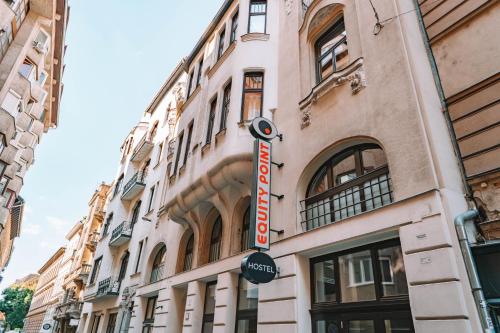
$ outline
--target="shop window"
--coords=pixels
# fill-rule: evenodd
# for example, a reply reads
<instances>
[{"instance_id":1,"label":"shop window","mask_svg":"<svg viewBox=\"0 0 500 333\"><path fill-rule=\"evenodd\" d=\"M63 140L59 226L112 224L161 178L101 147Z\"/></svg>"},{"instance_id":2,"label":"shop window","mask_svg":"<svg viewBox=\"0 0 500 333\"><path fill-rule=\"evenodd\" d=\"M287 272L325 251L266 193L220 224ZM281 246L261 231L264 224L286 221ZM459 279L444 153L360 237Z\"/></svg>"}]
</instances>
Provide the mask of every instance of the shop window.
<instances>
[{"instance_id":1,"label":"shop window","mask_svg":"<svg viewBox=\"0 0 500 333\"><path fill-rule=\"evenodd\" d=\"M301 213L304 230L310 230L325 225L368 211L387 205L393 201L392 188L387 163L384 152L377 144L366 144L350 148L330 158L314 175L308 187L305 200L301 202L303 209Z\"/></svg>"},{"instance_id":2,"label":"shop window","mask_svg":"<svg viewBox=\"0 0 500 333\"><path fill-rule=\"evenodd\" d=\"M145 314L145 318L143 322L143 326L142 333L151 333L153 332L153 328L155 315L155 311L157 300L157 296L155 296L147 299L146 309Z\"/></svg>"},{"instance_id":3,"label":"shop window","mask_svg":"<svg viewBox=\"0 0 500 333\"><path fill-rule=\"evenodd\" d=\"M191 270L192 266L193 257L194 245L194 234L191 234L186 244L186 246L183 264L183 271L187 271Z\"/></svg>"},{"instance_id":4,"label":"shop window","mask_svg":"<svg viewBox=\"0 0 500 333\"><path fill-rule=\"evenodd\" d=\"M204 311L202 327L202 333L212 333L214 324L214 318L216 299L216 288L217 282L215 281L213 282L207 283L206 288L205 296Z\"/></svg>"},{"instance_id":5,"label":"shop window","mask_svg":"<svg viewBox=\"0 0 500 333\"><path fill-rule=\"evenodd\" d=\"M267 5L267 1L257 0L250 0L249 20L248 29L248 33L266 33L266 27Z\"/></svg>"},{"instance_id":6,"label":"shop window","mask_svg":"<svg viewBox=\"0 0 500 333\"><path fill-rule=\"evenodd\" d=\"M222 235L222 219L220 215L216 218L216 219L212 228L211 236L210 241L209 258L208 262L210 263L219 260L220 256L221 245Z\"/></svg>"},{"instance_id":7,"label":"shop window","mask_svg":"<svg viewBox=\"0 0 500 333\"><path fill-rule=\"evenodd\" d=\"M236 333L257 333L257 324L258 302L258 285L249 282L241 276L239 278L236 323Z\"/></svg>"},{"instance_id":8,"label":"shop window","mask_svg":"<svg viewBox=\"0 0 500 333\"><path fill-rule=\"evenodd\" d=\"M263 100L263 94L264 74L261 72L249 72L244 75L242 106L242 112L241 119L242 121L251 120L256 117L262 116Z\"/></svg>"},{"instance_id":9,"label":"shop window","mask_svg":"<svg viewBox=\"0 0 500 333\"><path fill-rule=\"evenodd\" d=\"M219 34L218 48L217 51L217 60L219 60L222 56L224 52L225 42L225 35L226 31L224 28Z\"/></svg>"},{"instance_id":10,"label":"shop window","mask_svg":"<svg viewBox=\"0 0 500 333\"><path fill-rule=\"evenodd\" d=\"M331 28L326 31L323 35L319 37L315 45L316 61L317 79L318 83L322 81L333 73L346 67L349 61L347 39L344 21L342 17L335 22Z\"/></svg>"},{"instance_id":11,"label":"shop window","mask_svg":"<svg viewBox=\"0 0 500 333\"><path fill-rule=\"evenodd\" d=\"M154 283L160 280L164 277L164 272L166 256L166 250L167 250L165 245L163 245L158 251L155 256L150 277L150 283Z\"/></svg>"},{"instance_id":12,"label":"shop window","mask_svg":"<svg viewBox=\"0 0 500 333\"><path fill-rule=\"evenodd\" d=\"M398 240L392 240L311 259L312 301L311 313L313 325L313 333L346 332L370 332L379 333L414 332L413 327L408 295L408 288L402 250Z\"/></svg>"}]
</instances>

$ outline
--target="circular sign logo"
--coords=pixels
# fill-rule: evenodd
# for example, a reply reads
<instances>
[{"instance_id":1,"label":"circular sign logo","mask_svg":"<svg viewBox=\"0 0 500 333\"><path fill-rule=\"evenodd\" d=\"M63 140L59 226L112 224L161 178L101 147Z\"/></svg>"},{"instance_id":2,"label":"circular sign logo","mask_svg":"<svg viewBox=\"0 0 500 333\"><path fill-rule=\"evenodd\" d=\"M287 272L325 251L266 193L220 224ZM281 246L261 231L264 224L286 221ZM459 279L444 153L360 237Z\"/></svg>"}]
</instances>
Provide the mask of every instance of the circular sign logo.
<instances>
[{"instance_id":1,"label":"circular sign logo","mask_svg":"<svg viewBox=\"0 0 500 333\"><path fill-rule=\"evenodd\" d=\"M256 138L265 140L269 141L275 138L278 134L276 126L269 120L262 117L258 117L253 119L249 129L252 135Z\"/></svg>"},{"instance_id":2,"label":"circular sign logo","mask_svg":"<svg viewBox=\"0 0 500 333\"><path fill-rule=\"evenodd\" d=\"M260 252L255 252L243 258L241 265L242 273L243 275L249 282L257 284L262 283L269 283L275 278L277 270L276 265L273 259L268 255L264 253Z\"/></svg>"},{"instance_id":3,"label":"circular sign logo","mask_svg":"<svg viewBox=\"0 0 500 333\"><path fill-rule=\"evenodd\" d=\"M46 323L41 327L45 330L49 330L51 327L52 326L48 323Z\"/></svg>"}]
</instances>

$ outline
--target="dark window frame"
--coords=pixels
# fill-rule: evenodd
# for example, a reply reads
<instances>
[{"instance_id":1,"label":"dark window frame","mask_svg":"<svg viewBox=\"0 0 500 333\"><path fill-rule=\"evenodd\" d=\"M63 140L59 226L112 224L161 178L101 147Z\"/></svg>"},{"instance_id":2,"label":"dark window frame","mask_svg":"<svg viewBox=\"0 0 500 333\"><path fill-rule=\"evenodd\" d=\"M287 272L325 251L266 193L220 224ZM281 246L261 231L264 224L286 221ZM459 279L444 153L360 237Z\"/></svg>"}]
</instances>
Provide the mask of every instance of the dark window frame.
<instances>
[{"instance_id":1,"label":"dark window frame","mask_svg":"<svg viewBox=\"0 0 500 333\"><path fill-rule=\"evenodd\" d=\"M262 116L263 112L264 98L265 76L263 71L254 71L250 72L245 72L243 76L242 97L241 111L240 120L242 122L247 121L252 119L244 119L245 107L245 97L246 93L260 93L261 95L261 99L260 112L259 116ZM258 77L261 76L262 78L262 87L257 89L247 88L245 88L245 82L248 76L249 77Z\"/></svg>"},{"instance_id":2,"label":"dark window frame","mask_svg":"<svg viewBox=\"0 0 500 333\"><path fill-rule=\"evenodd\" d=\"M150 331L153 327L154 323L156 306L158 298L158 296L153 296L148 298L147 297L143 323L142 332L152 332ZM151 316L148 317L149 312L151 312Z\"/></svg>"},{"instance_id":3,"label":"dark window frame","mask_svg":"<svg viewBox=\"0 0 500 333\"><path fill-rule=\"evenodd\" d=\"M218 96L216 94L211 100L209 105L209 109L207 126L207 130L206 134L205 143L207 145L211 143L214 130L215 121L217 109Z\"/></svg>"},{"instance_id":4,"label":"dark window frame","mask_svg":"<svg viewBox=\"0 0 500 333\"><path fill-rule=\"evenodd\" d=\"M204 332L205 326L208 323L214 323L215 307L214 309L214 313L206 314L207 309L208 293L209 287L214 286L215 286L215 294L217 291L217 287L216 289L217 281L211 281L206 284L205 289L205 294L204 307L202 323L202 328L201 332ZM216 295L214 295L214 299L216 300Z\"/></svg>"},{"instance_id":5,"label":"dark window frame","mask_svg":"<svg viewBox=\"0 0 500 333\"><path fill-rule=\"evenodd\" d=\"M227 119L229 114L231 101L232 83L231 79L224 87L222 99L221 113L220 117L219 132L225 130L227 125Z\"/></svg>"},{"instance_id":6,"label":"dark window frame","mask_svg":"<svg viewBox=\"0 0 500 333\"><path fill-rule=\"evenodd\" d=\"M231 44L236 41L237 37L237 33L239 20L239 10L236 10L231 19L230 39L230 44Z\"/></svg>"},{"instance_id":7,"label":"dark window frame","mask_svg":"<svg viewBox=\"0 0 500 333\"><path fill-rule=\"evenodd\" d=\"M223 229L223 223L222 218L220 214L218 214L212 226L211 232L210 235L210 241L208 261L210 263L216 262L216 261L220 260L220 252L222 247ZM216 234L214 234L218 225L219 225L219 232ZM217 253L213 253L213 248L214 250L216 245L217 247Z\"/></svg>"},{"instance_id":8,"label":"dark window frame","mask_svg":"<svg viewBox=\"0 0 500 333\"><path fill-rule=\"evenodd\" d=\"M337 69L336 64L336 58L334 53L333 53L338 46L347 41L347 36L345 36L340 40L329 48L328 51L321 55L321 47L344 30L345 30L345 25L344 16L342 15L336 19L332 26L327 29L316 41L314 45L315 58L316 80L318 84L322 82L336 72ZM321 63L324 58L332 54L332 73L322 78L321 71Z\"/></svg>"},{"instance_id":9,"label":"dark window frame","mask_svg":"<svg viewBox=\"0 0 500 333\"><path fill-rule=\"evenodd\" d=\"M194 253L194 233L191 233L186 243L184 254L182 269L182 272L190 271L192 268L192 264ZM189 263L188 265L188 261L189 259Z\"/></svg>"},{"instance_id":10,"label":"dark window frame","mask_svg":"<svg viewBox=\"0 0 500 333\"><path fill-rule=\"evenodd\" d=\"M203 72L203 69L204 61L203 57L202 57L198 64L198 69L196 83L196 87L200 86Z\"/></svg>"},{"instance_id":11,"label":"dark window frame","mask_svg":"<svg viewBox=\"0 0 500 333\"><path fill-rule=\"evenodd\" d=\"M110 313L108 319L107 327L106 329L106 333L114 333L114 330L116 325L117 315L118 313L114 312L116 313Z\"/></svg>"},{"instance_id":12,"label":"dark window frame","mask_svg":"<svg viewBox=\"0 0 500 333\"><path fill-rule=\"evenodd\" d=\"M383 286L382 275L379 263L379 256L378 251L384 249L396 246L401 247L400 239L397 238L369 244L312 258L309 260L311 309L309 311L311 316L312 332L317 333L315 322L323 320L338 321L345 321L350 319L361 320L374 320L379 319L384 316L393 319L403 318L411 320L411 311L408 294L402 294L394 296L383 296ZM373 274L373 280L375 291L375 300L352 302L342 302L339 262L339 257L355 253L361 252L369 250ZM332 260L334 264L335 294L335 301L329 302L316 302L315 297L316 293L314 265L328 260ZM381 322L375 322L377 331L382 331ZM347 333L347 328L345 327L339 332Z\"/></svg>"},{"instance_id":13,"label":"dark window frame","mask_svg":"<svg viewBox=\"0 0 500 333\"><path fill-rule=\"evenodd\" d=\"M142 241L139 241L139 249L134 272L137 273L139 272L139 267L144 244L144 240L140 240Z\"/></svg>"},{"instance_id":14,"label":"dark window frame","mask_svg":"<svg viewBox=\"0 0 500 333\"><path fill-rule=\"evenodd\" d=\"M96 281L97 280L100 269L102 262L103 256L100 256L94 260L94 262L91 275L89 281L89 285L94 284Z\"/></svg>"},{"instance_id":15,"label":"dark window frame","mask_svg":"<svg viewBox=\"0 0 500 333\"><path fill-rule=\"evenodd\" d=\"M192 85L194 78L194 70L190 72L188 80L187 95L186 95L188 99L191 95L192 91Z\"/></svg>"},{"instance_id":16,"label":"dark window frame","mask_svg":"<svg viewBox=\"0 0 500 333\"><path fill-rule=\"evenodd\" d=\"M226 29L225 25L220 31L218 35L217 57L216 60L218 61L223 56L225 49L226 30Z\"/></svg>"},{"instance_id":17,"label":"dark window frame","mask_svg":"<svg viewBox=\"0 0 500 333\"><path fill-rule=\"evenodd\" d=\"M243 218L241 232L240 247L240 251L243 252L250 249L250 205L245 211Z\"/></svg>"},{"instance_id":18,"label":"dark window frame","mask_svg":"<svg viewBox=\"0 0 500 333\"><path fill-rule=\"evenodd\" d=\"M124 174L121 174L118 178L116 183L115 185L114 194L113 192L113 197L117 196L117 195L121 190L121 189L123 182L124 178Z\"/></svg>"},{"instance_id":19,"label":"dark window frame","mask_svg":"<svg viewBox=\"0 0 500 333\"><path fill-rule=\"evenodd\" d=\"M177 148L175 161L174 163L174 167L173 174L174 176L177 172L180 158L182 150L183 143L184 137L184 131L183 131L179 133L178 138Z\"/></svg>"},{"instance_id":20,"label":"dark window frame","mask_svg":"<svg viewBox=\"0 0 500 333\"><path fill-rule=\"evenodd\" d=\"M109 228L111 225L113 218L113 212L111 212L107 217L103 227L102 236L103 237L107 236L109 232Z\"/></svg>"},{"instance_id":21,"label":"dark window frame","mask_svg":"<svg viewBox=\"0 0 500 333\"><path fill-rule=\"evenodd\" d=\"M183 166L186 165L186 164L190 150L191 143L194 126L194 121L191 121L188 126L187 131L187 136L186 147L184 153L183 162Z\"/></svg>"},{"instance_id":22,"label":"dark window frame","mask_svg":"<svg viewBox=\"0 0 500 333\"><path fill-rule=\"evenodd\" d=\"M121 282L126 276L126 274L128 267L130 255L129 251L126 251L122 258L120 262L120 271L118 277L118 281Z\"/></svg>"},{"instance_id":23,"label":"dark window frame","mask_svg":"<svg viewBox=\"0 0 500 333\"><path fill-rule=\"evenodd\" d=\"M238 322L241 320L251 320L255 321L255 325L257 326L258 320L257 322L258 316L258 306L259 302L257 300L257 308L255 309L249 309L241 310L239 309L240 301L240 290L241 282L244 278L243 275L239 275L238 281L237 296L236 310L235 327L235 333L239 333L238 330ZM258 284L257 287L258 289Z\"/></svg>"},{"instance_id":24,"label":"dark window frame","mask_svg":"<svg viewBox=\"0 0 500 333\"><path fill-rule=\"evenodd\" d=\"M167 249L166 245L165 244L160 247L154 257L150 276L149 282L152 283L158 282L162 277L161 275L165 272L159 271L165 268L165 264Z\"/></svg>"},{"instance_id":25,"label":"dark window frame","mask_svg":"<svg viewBox=\"0 0 500 333\"><path fill-rule=\"evenodd\" d=\"M266 34L267 32L267 21L268 5L268 1L266 0L253 0L249 1L249 7L248 24L247 33L259 33ZM262 32L251 32L250 30L252 17L256 17L254 16L264 16L264 31ZM252 9L251 9L253 4L265 4L265 12L263 13L252 13Z\"/></svg>"}]
</instances>

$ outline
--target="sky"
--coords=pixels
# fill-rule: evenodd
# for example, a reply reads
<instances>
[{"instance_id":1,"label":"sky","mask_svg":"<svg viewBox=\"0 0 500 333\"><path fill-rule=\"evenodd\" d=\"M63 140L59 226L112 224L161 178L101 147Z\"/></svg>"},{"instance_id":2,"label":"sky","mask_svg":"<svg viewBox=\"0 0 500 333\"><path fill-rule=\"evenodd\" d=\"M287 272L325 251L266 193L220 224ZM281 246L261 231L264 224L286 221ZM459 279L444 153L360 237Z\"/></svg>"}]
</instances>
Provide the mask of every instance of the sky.
<instances>
[{"instance_id":1,"label":"sky","mask_svg":"<svg viewBox=\"0 0 500 333\"><path fill-rule=\"evenodd\" d=\"M74 224L87 214L88 202L98 185L103 181L110 183L115 176L119 161L119 148L132 127L139 121L142 114L171 72L182 58L188 55L222 4L222 0L145 0L141 1L121 0L68 0L71 8L66 40L68 47L65 58L64 89L60 110L59 127L44 135L35 152L35 162L26 175L21 195L27 201L20 238L15 240L13 256L3 275L0 289L4 289L16 279L38 271L57 249L65 244L65 236Z\"/></svg>"}]
</instances>

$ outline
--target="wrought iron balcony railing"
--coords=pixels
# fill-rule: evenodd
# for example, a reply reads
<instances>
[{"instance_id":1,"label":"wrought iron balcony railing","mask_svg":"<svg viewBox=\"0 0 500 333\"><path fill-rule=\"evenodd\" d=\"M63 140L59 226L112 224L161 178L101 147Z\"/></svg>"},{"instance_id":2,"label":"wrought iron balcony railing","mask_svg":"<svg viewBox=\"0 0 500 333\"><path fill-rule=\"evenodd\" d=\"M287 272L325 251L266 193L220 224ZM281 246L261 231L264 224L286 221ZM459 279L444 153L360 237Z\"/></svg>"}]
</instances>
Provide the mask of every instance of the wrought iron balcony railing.
<instances>
[{"instance_id":1,"label":"wrought iron balcony railing","mask_svg":"<svg viewBox=\"0 0 500 333\"><path fill-rule=\"evenodd\" d=\"M393 202L393 198L391 180L387 167L382 167L362 176L319 194L301 201L301 209L302 226L304 231L308 231L319 227L337 222L346 218L384 206Z\"/></svg>"},{"instance_id":2,"label":"wrought iron balcony railing","mask_svg":"<svg viewBox=\"0 0 500 333\"><path fill-rule=\"evenodd\" d=\"M130 200L136 197L145 187L146 186L145 181L147 175L147 171L143 170L136 173L134 175L127 183L124 188L122 194L121 199L124 200Z\"/></svg>"},{"instance_id":3,"label":"wrought iron balcony railing","mask_svg":"<svg viewBox=\"0 0 500 333\"><path fill-rule=\"evenodd\" d=\"M115 296L119 295L120 286L120 282L116 279L113 279L110 277L104 280L103 280L98 283L98 288L96 294L96 298L102 298L111 296Z\"/></svg>"},{"instance_id":4,"label":"wrought iron balcony railing","mask_svg":"<svg viewBox=\"0 0 500 333\"><path fill-rule=\"evenodd\" d=\"M124 221L117 227L112 231L112 233L109 244L111 246L119 246L129 241L132 235L133 227L132 223L127 221Z\"/></svg>"}]
</instances>

